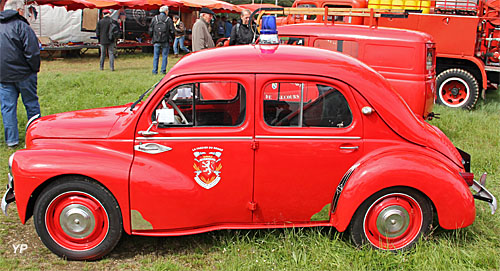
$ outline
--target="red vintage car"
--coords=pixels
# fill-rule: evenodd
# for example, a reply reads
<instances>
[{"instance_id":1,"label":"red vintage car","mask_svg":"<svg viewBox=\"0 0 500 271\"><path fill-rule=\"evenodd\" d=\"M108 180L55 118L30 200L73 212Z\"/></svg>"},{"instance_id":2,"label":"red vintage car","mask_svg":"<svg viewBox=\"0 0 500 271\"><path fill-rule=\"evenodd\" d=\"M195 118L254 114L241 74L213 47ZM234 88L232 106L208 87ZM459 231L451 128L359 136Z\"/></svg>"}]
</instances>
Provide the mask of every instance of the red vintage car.
<instances>
[{"instance_id":1,"label":"red vintage car","mask_svg":"<svg viewBox=\"0 0 500 271\"><path fill-rule=\"evenodd\" d=\"M440 130L416 116L382 76L358 60L338 53L315 48L281 45L244 45L196 52L181 59L143 101L120 106L63 113L43 117L30 122L26 136L26 149L15 152L9 159L10 173L8 189L2 201L2 209L6 212L7 204L15 200L21 223L34 216L34 225L43 243L57 255L70 259L83 260L102 258L115 247L122 233L149 236L170 236L192 234L221 229L246 229L331 226L342 232L349 228L354 243L360 245L366 243L383 250L402 250L411 248L421 235L428 233L435 215L443 229L455 229L469 226L475 219L475 198L489 202L493 213L496 209L496 198L484 188L485 175L477 182L470 170L470 155L456 148ZM473 196L470 187L479 192Z\"/></svg>"}]
</instances>

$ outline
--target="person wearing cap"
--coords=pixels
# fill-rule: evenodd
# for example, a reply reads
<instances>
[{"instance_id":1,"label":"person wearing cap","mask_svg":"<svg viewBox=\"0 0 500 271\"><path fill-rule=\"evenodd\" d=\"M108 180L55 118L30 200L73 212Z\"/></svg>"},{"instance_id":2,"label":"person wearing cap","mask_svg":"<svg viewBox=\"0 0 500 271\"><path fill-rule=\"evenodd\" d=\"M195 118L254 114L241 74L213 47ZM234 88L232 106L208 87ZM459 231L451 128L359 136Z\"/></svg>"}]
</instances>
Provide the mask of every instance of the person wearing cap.
<instances>
[{"instance_id":1,"label":"person wearing cap","mask_svg":"<svg viewBox=\"0 0 500 271\"><path fill-rule=\"evenodd\" d=\"M35 118L40 115L40 107L37 94L37 74L40 68L40 56L39 43L35 33L23 16L24 12L24 0L7 0L3 9L0 13L0 94L1 113L3 121L5 140L8 147L13 148L19 144L19 135L17 115L17 107L19 94L21 94L23 103L25 107L28 119Z\"/></svg>"},{"instance_id":2,"label":"person wearing cap","mask_svg":"<svg viewBox=\"0 0 500 271\"><path fill-rule=\"evenodd\" d=\"M110 29L112 24L116 24L118 23L111 18L111 12L108 8L102 11L103 17L100 21L99 19L96 29L96 34L98 41L100 45L100 70L104 70L104 64L106 56L107 51L109 58L110 70L114 72L114 56L116 48L115 40L110 36Z\"/></svg>"},{"instance_id":3,"label":"person wearing cap","mask_svg":"<svg viewBox=\"0 0 500 271\"><path fill-rule=\"evenodd\" d=\"M213 48L215 45L209 32L208 27L210 23L212 18L215 14L213 11L207 8L203 7L200 11L200 16L193 26L192 33L192 46L193 52L209 48Z\"/></svg>"},{"instance_id":4,"label":"person wearing cap","mask_svg":"<svg viewBox=\"0 0 500 271\"><path fill-rule=\"evenodd\" d=\"M168 61L168 57L170 45L170 42L173 41L174 35L174 26L172 20L168 15L169 10L167 6L162 6L159 10L160 14L157 15L153 18L149 27L149 33L152 37L152 41L154 48L153 70L152 71L153 75L158 73L158 64L161 50L162 56L162 60L161 73L165 75Z\"/></svg>"}]
</instances>

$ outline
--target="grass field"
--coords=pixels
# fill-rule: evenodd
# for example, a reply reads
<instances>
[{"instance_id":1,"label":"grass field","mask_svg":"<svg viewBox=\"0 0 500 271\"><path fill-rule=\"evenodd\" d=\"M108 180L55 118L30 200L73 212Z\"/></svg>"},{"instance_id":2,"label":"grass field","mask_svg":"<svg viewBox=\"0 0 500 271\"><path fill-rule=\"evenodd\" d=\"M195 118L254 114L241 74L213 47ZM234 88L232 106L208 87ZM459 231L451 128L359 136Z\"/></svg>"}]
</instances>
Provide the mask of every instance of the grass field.
<instances>
[{"instance_id":1,"label":"grass field","mask_svg":"<svg viewBox=\"0 0 500 271\"><path fill-rule=\"evenodd\" d=\"M437 228L411 252L395 254L354 247L346 235L329 228L286 229L282 230L225 230L190 236L162 238L135 237L125 235L112 253L102 260L94 262L71 262L59 258L46 249L37 236L31 219L24 225L20 224L14 204L10 208L10 217L0 216L0 270L119 270L275 270L500 270L500 213L492 216L486 203L477 201L477 217L473 225L464 229L449 231ZM140 94L162 77L151 75L152 55L141 54L121 56L115 61L116 72L98 71L98 58L94 51L82 58L48 61L43 61L38 84L39 97L43 115L73 110L122 104L135 101ZM498 91L489 91L486 101L481 100L474 111L454 110L437 106L434 111L441 114L441 119L431 120L432 124L438 126L452 141L456 146L470 153L472 157L472 171L477 175L488 171L487 187L499 198L500 194L500 96ZM8 157L14 151L6 148L2 132L0 151L0 191L3 195L8 173ZM21 128L27 123L24 108L21 102L18 114ZM26 244L28 249L15 253L14 246ZM177 60L170 58L169 67ZM20 140L25 140L23 131Z\"/></svg>"}]
</instances>

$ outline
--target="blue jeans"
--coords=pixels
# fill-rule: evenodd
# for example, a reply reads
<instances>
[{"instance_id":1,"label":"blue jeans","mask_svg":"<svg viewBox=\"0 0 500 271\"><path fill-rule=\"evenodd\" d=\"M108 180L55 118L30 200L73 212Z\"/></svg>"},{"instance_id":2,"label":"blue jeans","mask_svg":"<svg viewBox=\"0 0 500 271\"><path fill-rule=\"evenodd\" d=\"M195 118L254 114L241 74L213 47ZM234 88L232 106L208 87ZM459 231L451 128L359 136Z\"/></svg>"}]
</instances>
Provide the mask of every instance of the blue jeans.
<instances>
[{"instance_id":1,"label":"blue jeans","mask_svg":"<svg viewBox=\"0 0 500 271\"><path fill-rule=\"evenodd\" d=\"M109 59L110 63L110 69L113 70L114 70L114 62L115 46L116 46L113 42L112 44L104 45L100 44L100 69L103 70L106 56L106 52L108 52Z\"/></svg>"},{"instance_id":2,"label":"blue jeans","mask_svg":"<svg viewBox=\"0 0 500 271\"><path fill-rule=\"evenodd\" d=\"M179 45L181 50L182 50L187 53L191 52L186 48L184 44L185 36L180 36L182 37L177 37L175 38L173 46L175 56L176 54L177 56L179 52L178 47L178 43Z\"/></svg>"},{"instance_id":3,"label":"blue jeans","mask_svg":"<svg viewBox=\"0 0 500 271\"><path fill-rule=\"evenodd\" d=\"M8 146L13 146L19 143L19 136L17 114L17 104L19 93L21 93L22 100L26 110L28 120L37 114L40 114L40 107L37 94L37 74L33 73L22 81L16 82L0 83L0 94L1 112L3 120L5 140Z\"/></svg>"},{"instance_id":4,"label":"blue jeans","mask_svg":"<svg viewBox=\"0 0 500 271\"><path fill-rule=\"evenodd\" d=\"M157 75L158 71L158 63L160 55L160 49L162 53L162 63L161 72L164 73L166 72L166 68L168 60L169 47L169 43L168 42L166 43L154 43L154 54L153 65L153 69L152 73Z\"/></svg>"}]
</instances>

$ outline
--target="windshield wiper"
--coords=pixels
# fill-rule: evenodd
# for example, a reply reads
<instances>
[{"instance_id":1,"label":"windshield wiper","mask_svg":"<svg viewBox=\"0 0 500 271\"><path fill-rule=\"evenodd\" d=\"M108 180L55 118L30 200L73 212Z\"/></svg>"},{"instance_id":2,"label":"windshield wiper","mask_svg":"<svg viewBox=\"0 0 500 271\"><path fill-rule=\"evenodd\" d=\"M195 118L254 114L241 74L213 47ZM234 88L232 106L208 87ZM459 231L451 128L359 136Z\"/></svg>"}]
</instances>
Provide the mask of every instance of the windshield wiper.
<instances>
[{"instance_id":1,"label":"windshield wiper","mask_svg":"<svg viewBox=\"0 0 500 271\"><path fill-rule=\"evenodd\" d=\"M141 95L138 99L138 100L133 103L130 108L130 111L133 111L134 107L140 102L141 102L144 97L152 90L158 85L161 80L157 82Z\"/></svg>"}]
</instances>

